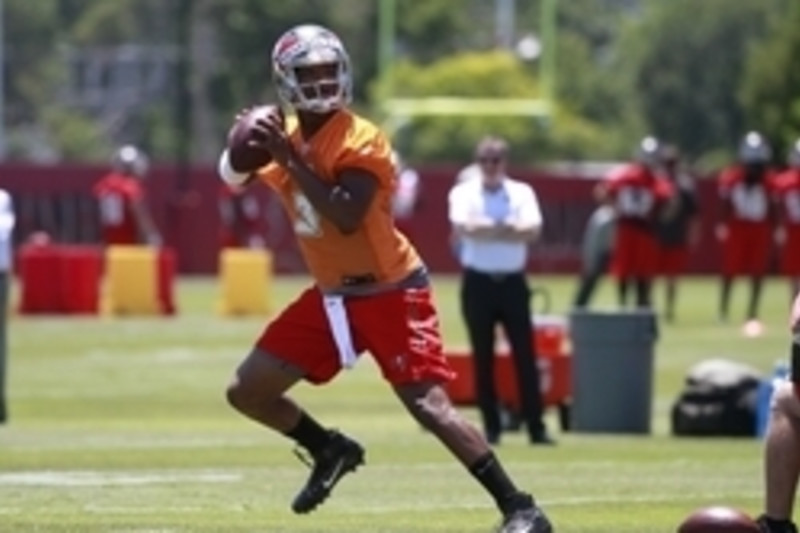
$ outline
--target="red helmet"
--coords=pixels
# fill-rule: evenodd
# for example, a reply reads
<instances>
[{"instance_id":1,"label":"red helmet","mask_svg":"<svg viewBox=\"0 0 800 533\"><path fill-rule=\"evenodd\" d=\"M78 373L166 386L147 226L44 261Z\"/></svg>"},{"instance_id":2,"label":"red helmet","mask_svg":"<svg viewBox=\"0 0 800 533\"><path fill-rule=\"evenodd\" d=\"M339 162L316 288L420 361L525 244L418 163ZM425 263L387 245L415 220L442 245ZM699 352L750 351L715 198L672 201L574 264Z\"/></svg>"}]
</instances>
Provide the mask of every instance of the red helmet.
<instances>
[{"instance_id":1,"label":"red helmet","mask_svg":"<svg viewBox=\"0 0 800 533\"><path fill-rule=\"evenodd\" d=\"M347 106L352 98L352 75L350 59L340 39L332 32L324 27L309 24L294 27L279 38L273 49L272 56L273 77L279 95L284 102L298 110L319 113L326 113ZM330 71L307 78L300 72L306 67L327 67Z\"/></svg>"}]
</instances>

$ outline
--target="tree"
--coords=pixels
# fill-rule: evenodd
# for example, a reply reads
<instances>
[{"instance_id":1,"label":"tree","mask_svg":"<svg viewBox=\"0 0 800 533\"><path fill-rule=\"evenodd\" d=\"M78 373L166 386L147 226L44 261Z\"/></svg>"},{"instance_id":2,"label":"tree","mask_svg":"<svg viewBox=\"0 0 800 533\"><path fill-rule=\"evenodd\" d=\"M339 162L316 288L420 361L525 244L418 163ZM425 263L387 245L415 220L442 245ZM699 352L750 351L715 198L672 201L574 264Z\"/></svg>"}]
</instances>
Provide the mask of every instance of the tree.
<instances>
[{"instance_id":1,"label":"tree","mask_svg":"<svg viewBox=\"0 0 800 533\"><path fill-rule=\"evenodd\" d=\"M751 124L759 128L772 140L778 154L785 154L787 147L800 137L800 69L797 62L800 57L800 3L793 1L783 2L783 9L776 9L767 37L763 42L757 44L749 57L741 93L741 100Z\"/></svg>"},{"instance_id":2,"label":"tree","mask_svg":"<svg viewBox=\"0 0 800 533\"><path fill-rule=\"evenodd\" d=\"M595 125L565 110L556 106L549 121L528 116L469 115L465 116L427 116L409 117L408 122L398 131L395 139L401 151L413 155L416 161L462 163L470 159L474 145L483 136L490 133L500 135L508 139L514 148L513 154L516 163L531 164L540 163L545 160L566 156L579 159L608 154L610 136ZM499 98L536 99L538 95L538 81L513 54L499 50L480 53L476 52L450 56L430 64L416 64L405 60L394 68L394 78L405 80L394 95L409 98L434 96L444 96L470 98ZM376 96L383 90L380 81L375 88Z\"/></svg>"},{"instance_id":3,"label":"tree","mask_svg":"<svg viewBox=\"0 0 800 533\"><path fill-rule=\"evenodd\" d=\"M678 143L688 155L696 156L716 150L729 151L750 127L737 97L737 89L742 84L748 48L765 34L771 4L756 0L740 0L736 2L725 0L673 0L669 2L650 0L641 22L623 40L621 49L630 52L642 112L653 133L671 142Z\"/></svg>"}]
</instances>

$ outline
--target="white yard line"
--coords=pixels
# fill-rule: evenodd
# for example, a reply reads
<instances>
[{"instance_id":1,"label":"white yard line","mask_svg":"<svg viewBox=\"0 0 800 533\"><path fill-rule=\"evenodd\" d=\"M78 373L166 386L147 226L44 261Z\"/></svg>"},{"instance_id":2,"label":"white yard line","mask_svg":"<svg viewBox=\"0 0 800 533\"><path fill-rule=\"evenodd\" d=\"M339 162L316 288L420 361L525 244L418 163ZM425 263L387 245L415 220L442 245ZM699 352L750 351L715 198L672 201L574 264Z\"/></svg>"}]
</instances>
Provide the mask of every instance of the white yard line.
<instances>
[{"instance_id":1,"label":"white yard line","mask_svg":"<svg viewBox=\"0 0 800 533\"><path fill-rule=\"evenodd\" d=\"M132 485L144 485L190 483L230 483L239 481L243 478L240 473L213 471L160 472L110 471L27 471L0 474L0 486L33 486L56 487L94 487Z\"/></svg>"},{"instance_id":2,"label":"white yard line","mask_svg":"<svg viewBox=\"0 0 800 533\"><path fill-rule=\"evenodd\" d=\"M251 468L229 468L181 469L177 468L129 470L31 470L0 473L0 486L79 486L140 485L193 482L200 483L227 483L240 481L246 476L258 477L268 470L271 475L291 475L297 472L305 472L305 468L299 463L295 465L273 465L255 466ZM377 464L369 465L367 471L372 477L384 473L390 476L395 472L412 471L422 474L433 475L462 472L460 466L454 463L433 462L407 464ZM582 472L613 470L617 478L625 478L632 473L640 476L643 464L632 464L627 468L615 461L575 461L568 464L559 465L559 473L578 470ZM518 461L507 461L508 468L532 470L544 472L550 469L549 465ZM675 460L654 463L647 465L662 470L672 465L680 465L685 467L699 461Z\"/></svg>"},{"instance_id":3,"label":"white yard line","mask_svg":"<svg viewBox=\"0 0 800 533\"><path fill-rule=\"evenodd\" d=\"M640 496L624 495L612 495L556 498L548 499L544 498L539 500L543 508L559 507L572 507L585 505L614 504L622 503L628 504L666 503L689 501L706 501L715 499L721 501L732 498L756 498L761 497L761 492L745 492L718 494L705 492L701 493L686 493L667 495L644 495ZM454 509L474 510L479 509L494 509L494 505L482 499L479 501L469 501L461 503L453 503L439 504L423 501L401 505L373 505L355 508L351 506L345 509L337 509L337 512L345 514L388 514L406 511L432 511Z\"/></svg>"},{"instance_id":4,"label":"white yard line","mask_svg":"<svg viewBox=\"0 0 800 533\"><path fill-rule=\"evenodd\" d=\"M760 497L760 492L747 492L719 494L706 493L689 493L669 495L654 495L642 496L620 495L595 496L542 499L541 504L545 508L608 504L622 504L671 503L675 502L716 500L754 498ZM431 512L453 510L491 510L495 506L483 499L458 503L408 502L397 505L382 505L354 506L351 501L347 506L336 506L335 512L339 514L358 515L382 515L406 512ZM83 511L93 514L114 515L153 515L195 513L203 513L209 510L209 506L177 506L173 505L155 506L132 505L129 507L116 505L110 506L90 504L82 507ZM252 512L253 508L237 505L214 506L214 510L234 513L243 512ZM28 513L30 509L18 507L0 507L0 516ZM45 513L51 515L66 514L74 514L75 509L50 509Z\"/></svg>"}]
</instances>

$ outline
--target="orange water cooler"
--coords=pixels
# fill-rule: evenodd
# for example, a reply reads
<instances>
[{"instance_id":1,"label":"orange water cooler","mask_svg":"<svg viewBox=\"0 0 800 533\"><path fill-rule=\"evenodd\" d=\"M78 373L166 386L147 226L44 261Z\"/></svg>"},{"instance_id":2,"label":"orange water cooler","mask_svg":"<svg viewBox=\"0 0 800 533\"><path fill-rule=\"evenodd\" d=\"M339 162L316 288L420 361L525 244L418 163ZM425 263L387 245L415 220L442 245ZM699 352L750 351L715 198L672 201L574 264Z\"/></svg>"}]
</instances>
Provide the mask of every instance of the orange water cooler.
<instances>
[{"instance_id":1,"label":"orange water cooler","mask_svg":"<svg viewBox=\"0 0 800 533\"><path fill-rule=\"evenodd\" d=\"M540 374L543 402L546 407L557 407L562 417L566 415L571 396L571 349L569 343L568 327L566 318L552 315L538 315L532 320L531 341L535 346ZM474 367L472 355L468 349L447 351L447 359L457 374L456 378L447 384L448 393L456 405L475 405L476 401L474 386ZM520 403L513 360L506 342L500 342L497 347L495 366L495 382L498 398L504 407L513 412L520 412Z\"/></svg>"}]
</instances>

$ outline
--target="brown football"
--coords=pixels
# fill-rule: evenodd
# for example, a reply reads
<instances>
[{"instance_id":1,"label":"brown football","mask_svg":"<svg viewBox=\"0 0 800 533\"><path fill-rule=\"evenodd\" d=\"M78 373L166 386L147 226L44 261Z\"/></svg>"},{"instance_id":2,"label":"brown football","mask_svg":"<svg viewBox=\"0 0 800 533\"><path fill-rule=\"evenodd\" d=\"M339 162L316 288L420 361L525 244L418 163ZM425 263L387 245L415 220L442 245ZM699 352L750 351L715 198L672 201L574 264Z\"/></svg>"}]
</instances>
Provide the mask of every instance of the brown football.
<instances>
[{"instance_id":1,"label":"brown football","mask_svg":"<svg viewBox=\"0 0 800 533\"><path fill-rule=\"evenodd\" d=\"M722 506L714 506L699 509L690 514L679 526L677 533L760 533L760 527L746 514L739 510Z\"/></svg>"},{"instance_id":2,"label":"brown football","mask_svg":"<svg viewBox=\"0 0 800 533\"><path fill-rule=\"evenodd\" d=\"M249 146L248 142L255 139L258 134L254 127L256 121L263 118L276 117L283 125L285 117L279 105L259 105L248 110L235 122L229 133L227 142L231 167L238 172L252 172L268 164L273 158L268 151Z\"/></svg>"}]
</instances>

